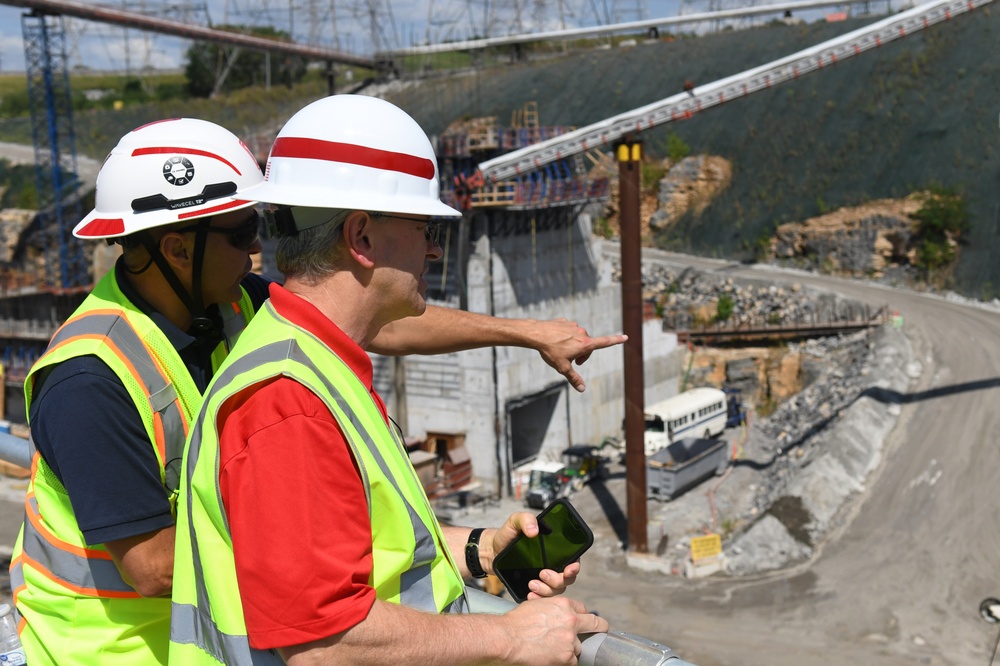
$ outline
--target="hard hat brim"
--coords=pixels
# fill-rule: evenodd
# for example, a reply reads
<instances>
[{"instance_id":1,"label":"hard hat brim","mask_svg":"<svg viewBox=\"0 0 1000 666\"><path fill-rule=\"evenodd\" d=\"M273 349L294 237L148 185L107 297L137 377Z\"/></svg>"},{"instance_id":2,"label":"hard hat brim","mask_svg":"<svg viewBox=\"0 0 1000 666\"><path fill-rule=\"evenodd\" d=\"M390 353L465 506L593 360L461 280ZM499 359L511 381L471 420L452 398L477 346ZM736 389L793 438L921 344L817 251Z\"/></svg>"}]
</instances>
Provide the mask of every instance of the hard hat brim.
<instances>
[{"instance_id":1,"label":"hard hat brim","mask_svg":"<svg viewBox=\"0 0 1000 666\"><path fill-rule=\"evenodd\" d=\"M125 236L148 229L202 218L238 210L255 205L257 202L241 193L238 198L234 197L212 200L203 206L187 209L180 213L169 210L151 211L147 213L136 214L131 211L118 215L93 210L80 221L73 229L73 236L86 240L98 240Z\"/></svg>"},{"instance_id":2,"label":"hard hat brim","mask_svg":"<svg viewBox=\"0 0 1000 666\"><path fill-rule=\"evenodd\" d=\"M407 196L398 194L385 198L383 203L366 191L350 192L341 191L327 192L314 186L276 185L266 181L245 190L242 194L247 197L253 198L263 203L281 205L352 210L413 215L427 215L433 217L461 217L462 213L440 201L423 196Z\"/></svg>"}]
</instances>

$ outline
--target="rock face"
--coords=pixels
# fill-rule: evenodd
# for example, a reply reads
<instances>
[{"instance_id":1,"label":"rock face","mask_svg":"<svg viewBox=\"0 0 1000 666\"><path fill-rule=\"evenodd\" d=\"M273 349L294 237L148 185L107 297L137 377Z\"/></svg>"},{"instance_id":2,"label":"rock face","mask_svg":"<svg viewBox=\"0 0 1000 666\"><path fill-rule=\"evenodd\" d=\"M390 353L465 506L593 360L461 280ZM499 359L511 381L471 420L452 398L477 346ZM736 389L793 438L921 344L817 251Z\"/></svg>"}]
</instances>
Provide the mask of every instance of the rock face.
<instances>
[{"instance_id":1,"label":"rock face","mask_svg":"<svg viewBox=\"0 0 1000 666\"><path fill-rule=\"evenodd\" d=\"M689 211L698 215L731 183L732 171L731 164L722 157L705 155L687 157L670 167L659 183L658 207L649 220L649 225L652 230L664 230Z\"/></svg>"},{"instance_id":2,"label":"rock face","mask_svg":"<svg viewBox=\"0 0 1000 666\"><path fill-rule=\"evenodd\" d=\"M686 387L709 385L739 387L750 408L749 427L727 431L722 437L731 441L733 464L725 474L665 503L650 506L650 532L663 547L656 549L667 571L681 571L688 555L689 536L712 532L721 533L730 575L750 575L783 567L811 557L846 514L845 507L862 490L882 457L882 443L901 410L892 397L904 392L920 371L906 337L894 324L853 333L786 343L776 347L695 348ZM677 274L664 266L648 266L642 275L645 298L655 301L664 317L686 313L689 318L712 316L723 297L733 302L730 317L779 320L807 313L849 318L861 306L832 293L815 291L801 284L729 279L688 269Z\"/></svg>"},{"instance_id":3,"label":"rock face","mask_svg":"<svg viewBox=\"0 0 1000 666\"><path fill-rule=\"evenodd\" d=\"M38 215L38 211L22 209L5 209L0 211L0 262L9 263L14 260L14 255L22 233Z\"/></svg>"},{"instance_id":4,"label":"rock face","mask_svg":"<svg viewBox=\"0 0 1000 666\"><path fill-rule=\"evenodd\" d=\"M914 235L915 222L910 216L922 207L918 194L902 200L882 200L851 208L845 208L804 222L780 225L770 243L770 256L780 262L793 263L799 267L831 273L863 277L880 277L888 267L913 266L915 256Z\"/></svg>"},{"instance_id":5,"label":"rock face","mask_svg":"<svg viewBox=\"0 0 1000 666\"><path fill-rule=\"evenodd\" d=\"M814 292L797 283L775 284L765 281L735 281L729 278L721 278L690 269L677 274L664 265L643 268L643 298L654 303L666 330L678 330L710 324L719 316L721 301L732 305L726 321L742 325L754 322L765 322L771 325L801 322L833 322L857 319L874 314L860 304L829 293ZM782 345L774 347L709 348L700 346L684 362L684 368L690 368L686 386L724 386L741 389L745 402L766 413L815 381L823 372L824 364L811 353L803 353L801 345ZM616 265L612 274L617 279L619 269Z\"/></svg>"},{"instance_id":6,"label":"rock face","mask_svg":"<svg viewBox=\"0 0 1000 666\"><path fill-rule=\"evenodd\" d=\"M656 192L642 192L640 204L640 222L642 242L647 246L654 246L652 232L665 229L689 211L699 214L731 183L732 165L725 159L719 156L700 155L687 157L674 164L669 158L661 163L668 170L659 182ZM612 158L607 158L595 168L601 170L611 178L608 201L604 214L610 229L616 234L620 232L619 216L617 168Z\"/></svg>"},{"instance_id":7,"label":"rock face","mask_svg":"<svg viewBox=\"0 0 1000 666\"><path fill-rule=\"evenodd\" d=\"M711 386L720 388L724 386L741 390L743 399L759 409L763 405L782 403L802 388L802 356L797 350L786 347L750 347L733 349L704 348L700 347L691 353L693 358L684 359L685 368L690 364L689 386Z\"/></svg>"}]
</instances>

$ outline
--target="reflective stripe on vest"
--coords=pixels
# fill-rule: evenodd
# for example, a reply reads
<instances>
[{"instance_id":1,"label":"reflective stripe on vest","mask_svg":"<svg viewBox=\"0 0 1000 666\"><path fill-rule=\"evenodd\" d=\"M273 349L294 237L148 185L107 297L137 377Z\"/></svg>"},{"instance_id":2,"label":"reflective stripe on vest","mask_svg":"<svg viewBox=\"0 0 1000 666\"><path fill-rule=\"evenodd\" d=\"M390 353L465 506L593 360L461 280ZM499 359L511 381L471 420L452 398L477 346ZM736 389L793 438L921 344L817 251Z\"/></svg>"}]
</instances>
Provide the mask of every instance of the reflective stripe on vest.
<instances>
[{"instance_id":1,"label":"reflective stripe on vest","mask_svg":"<svg viewBox=\"0 0 1000 666\"><path fill-rule=\"evenodd\" d=\"M188 424L177 393L164 368L150 352L121 310L94 309L70 319L56 332L42 358L74 343L98 342L111 351L142 389L150 406L156 453L168 494L174 494L179 483L179 470ZM105 548L87 548L67 542L46 528L33 493L39 459L33 455L32 487L26 497L22 547L26 563L45 577L61 585L74 595L114 598L141 598L140 594L126 582ZM35 377L30 377L26 385L26 401L30 405Z\"/></svg>"},{"instance_id":2,"label":"reflective stripe on vest","mask_svg":"<svg viewBox=\"0 0 1000 666\"><path fill-rule=\"evenodd\" d=\"M361 443L406 508L415 543L412 565L400 575L400 603L429 612L438 612L434 596L432 565L438 556L435 536L407 500L377 444L352 409L349 401L301 349L293 338L270 343L233 360L217 376L191 434L185 465L183 515L187 523L195 597L195 605L179 602L177 593L172 604L171 643L196 646L220 662L241 666L268 662L269 655L251 649L245 635L228 634L222 631L214 619L195 524L192 483L202 451L203 428L207 419L214 425L214 417L208 412L246 384L251 386L267 378L262 375L246 382L237 382L243 374L257 370L270 363L279 363L289 360L309 370L323 383L323 387L360 436ZM353 456L359 467L371 519L371 488L364 458L356 451ZM463 594L443 608L443 612L468 612L467 601ZM217 509L228 541L229 529L221 500L219 496ZM397 434L386 428L397 448L405 457L405 450ZM460 577L445 548L444 554L460 583ZM341 428L352 449L355 445L346 428ZM277 317L269 303L264 309L269 317ZM216 458L219 454L217 438L211 442ZM328 404L331 414L337 415L333 405ZM178 552L178 562L188 554ZM316 393L325 402L329 397ZM232 598L225 603L237 603ZM217 470L217 462L210 467Z\"/></svg>"},{"instance_id":3,"label":"reflective stripe on vest","mask_svg":"<svg viewBox=\"0 0 1000 666\"><path fill-rule=\"evenodd\" d=\"M13 614L16 624L21 624L22 619L16 605L17 596L20 590L24 588L25 584L22 560L20 556L12 559L9 570L10 585L14 602ZM20 625L18 630L20 632Z\"/></svg>"},{"instance_id":4,"label":"reflective stripe on vest","mask_svg":"<svg viewBox=\"0 0 1000 666\"><path fill-rule=\"evenodd\" d=\"M34 495L30 492L26 498L27 517L23 527L22 558L43 575L81 595L117 598L139 598L139 594L122 579L120 572L107 551L76 547L59 540L44 527Z\"/></svg>"},{"instance_id":5,"label":"reflective stripe on vest","mask_svg":"<svg viewBox=\"0 0 1000 666\"><path fill-rule=\"evenodd\" d=\"M170 461L181 461L188 425L175 389L166 372L148 349L120 310L94 310L67 321L54 335L46 351L47 354L75 341L88 339L99 340L110 348L125 365L147 395L153 414L157 451L162 465L166 468L165 486L171 491L177 490L179 480L179 466L171 470Z\"/></svg>"},{"instance_id":6,"label":"reflective stripe on vest","mask_svg":"<svg viewBox=\"0 0 1000 666\"><path fill-rule=\"evenodd\" d=\"M100 357L120 379L131 397L151 439L163 483L172 508L179 483L180 468L188 426L188 413L194 413L201 397L182 360L153 321L137 310L119 290L114 273L108 273L77 311L54 334L45 352L32 369L25 384L26 408L30 411L36 378L48 365L84 355ZM29 431L29 448L32 453L32 475L26 499L21 548L24 556L21 563L30 576L32 571L66 588L69 596L141 599L141 595L126 582L104 546L87 547L80 533L64 490L50 490L51 483L40 480L38 465L47 465L37 454ZM234 339L248 322L243 312L253 314L253 305L243 289L241 303L222 307L225 332ZM170 355L160 360L157 353ZM45 477L53 474L47 467ZM178 391L186 392L184 400Z\"/></svg>"}]
</instances>

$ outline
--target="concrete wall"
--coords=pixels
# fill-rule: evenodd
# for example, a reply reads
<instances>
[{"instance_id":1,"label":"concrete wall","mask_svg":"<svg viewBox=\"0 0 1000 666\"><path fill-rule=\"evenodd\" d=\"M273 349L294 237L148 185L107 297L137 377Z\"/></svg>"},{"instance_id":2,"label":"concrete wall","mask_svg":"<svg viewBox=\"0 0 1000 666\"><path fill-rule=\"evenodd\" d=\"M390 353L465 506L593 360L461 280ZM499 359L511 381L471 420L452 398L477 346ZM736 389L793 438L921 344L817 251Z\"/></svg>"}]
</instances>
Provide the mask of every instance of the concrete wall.
<instances>
[{"instance_id":1,"label":"concrete wall","mask_svg":"<svg viewBox=\"0 0 1000 666\"><path fill-rule=\"evenodd\" d=\"M621 347L598 351L579 369L588 389L580 395L561 376L543 362L535 350L511 347L467 351L434 357L410 357L405 360L405 423L398 418L401 395L392 391L393 360L376 357L376 385L406 435L423 439L428 432L464 433L476 477L501 492L508 493L513 433L520 431L515 419L533 418L548 419L537 457L554 459L568 444L600 443L604 437L620 435L624 413ZM492 311L498 317L547 319L565 317L581 324L593 336L621 332L621 284L611 282L611 265L601 258L600 241L590 235L590 216L580 215L574 222L532 233L479 238L473 245L467 268L468 310L487 314ZM647 404L675 395L683 368L683 352L677 350L676 336L663 332L658 318L644 324L645 396ZM522 409L543 394L547 396L536 408Z\"/></svg>"}]
</instances>

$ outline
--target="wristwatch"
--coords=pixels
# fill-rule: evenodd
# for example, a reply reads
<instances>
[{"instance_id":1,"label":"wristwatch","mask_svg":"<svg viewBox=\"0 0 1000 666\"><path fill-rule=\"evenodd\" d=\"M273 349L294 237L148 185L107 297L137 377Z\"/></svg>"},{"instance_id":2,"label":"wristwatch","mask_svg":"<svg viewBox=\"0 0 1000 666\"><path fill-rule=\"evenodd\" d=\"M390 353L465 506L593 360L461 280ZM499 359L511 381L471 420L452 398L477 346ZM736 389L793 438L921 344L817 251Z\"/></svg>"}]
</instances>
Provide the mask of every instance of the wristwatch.
<instances>
[{"instance_id":1,"label":"wristwatch","mask_svg":"<svg viewBox=\"0 0 1000 666\"><path fill-rule=\"evenodd\" d=\"M474 528L470 534L465 549L466 564L473 578L483 578L487 575L480 564L479 553L479 540L485 528Z\"/></svg>"}]
</instances>

